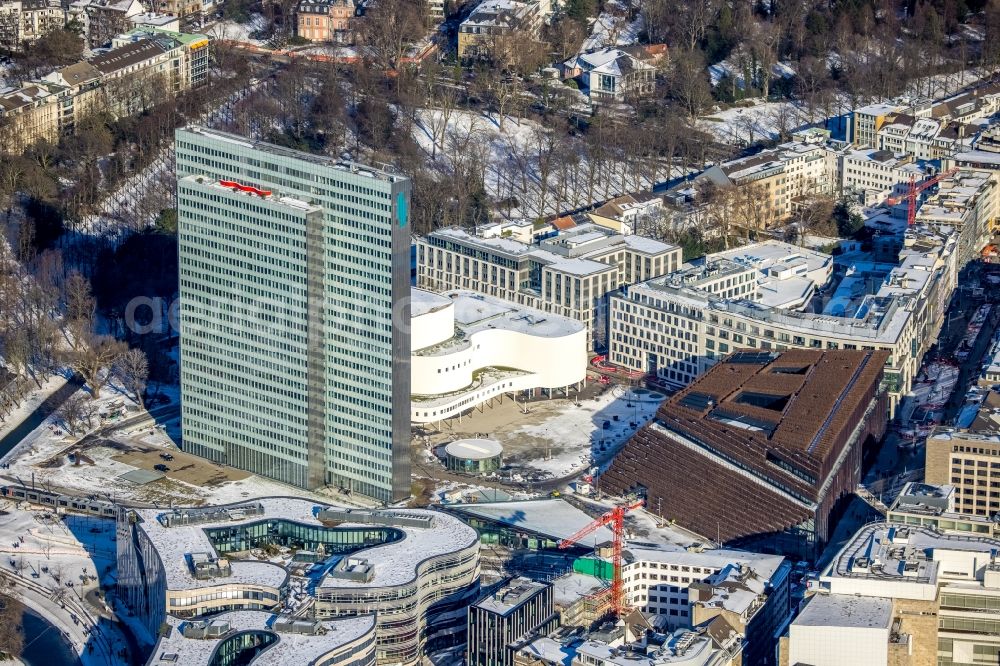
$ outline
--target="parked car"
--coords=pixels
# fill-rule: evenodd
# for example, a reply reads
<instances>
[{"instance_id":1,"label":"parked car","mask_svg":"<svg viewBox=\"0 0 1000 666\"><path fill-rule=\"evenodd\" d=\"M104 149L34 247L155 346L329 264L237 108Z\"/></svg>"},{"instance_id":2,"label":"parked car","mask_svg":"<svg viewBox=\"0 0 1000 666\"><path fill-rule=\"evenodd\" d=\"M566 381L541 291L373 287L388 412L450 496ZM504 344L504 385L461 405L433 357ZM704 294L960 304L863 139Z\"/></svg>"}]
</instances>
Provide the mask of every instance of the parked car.
<instances>
[{"instance_id":1,"label":"parked car","mask_svg":"<svg viewBox=\"0 0 1000 666\"><path fill-rule=\"evenodd\" d=\"M154 470L162 472L165 472L169 471L169 467L163 464L157 464L154 466Z\"/></svg>"}]
</instances>

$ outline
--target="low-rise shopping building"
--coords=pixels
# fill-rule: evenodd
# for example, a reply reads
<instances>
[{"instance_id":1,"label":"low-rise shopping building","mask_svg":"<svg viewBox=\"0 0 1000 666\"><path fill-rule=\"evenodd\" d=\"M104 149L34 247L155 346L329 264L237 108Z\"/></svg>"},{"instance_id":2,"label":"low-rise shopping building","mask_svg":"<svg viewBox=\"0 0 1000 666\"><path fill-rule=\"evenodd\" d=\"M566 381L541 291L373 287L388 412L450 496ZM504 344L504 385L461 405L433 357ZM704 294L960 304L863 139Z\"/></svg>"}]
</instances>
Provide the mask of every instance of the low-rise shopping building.
<instances>
[{"instance_id":1,"label":"low-rise shopping building","mask_svg":"<svg viewBox=\"0 0 1000 666\"><path fill-rule=\"evenodd\" d=\"M187 621L221 611L254 610L296 612L304 602L302 595L311 596L311 617L323 621L341 617L376 616L377 663L413 665L438 639L449 645L464 631L464 608L477 597L479 581L479 542L476 531L452 516L431 510L351 511L323 505L301 498L267 498L236 505L182 509L120 509L118 519L118 594L153 637L169 616Z\"/></svg>"},{"instance_id":2,"label":"low-rise shopping building","mask_svg":"<svg viewBox=\"0 0 1000 666\"><path fill-rule=\"evenodd\" d=\"M586 379L587 339L585 326L581 322L474 292L454 291L438 294L413 288L411 299L411 423L438 422L505 398L513 399L521 392L579 389Z\"/></svg>"}]
</instances>

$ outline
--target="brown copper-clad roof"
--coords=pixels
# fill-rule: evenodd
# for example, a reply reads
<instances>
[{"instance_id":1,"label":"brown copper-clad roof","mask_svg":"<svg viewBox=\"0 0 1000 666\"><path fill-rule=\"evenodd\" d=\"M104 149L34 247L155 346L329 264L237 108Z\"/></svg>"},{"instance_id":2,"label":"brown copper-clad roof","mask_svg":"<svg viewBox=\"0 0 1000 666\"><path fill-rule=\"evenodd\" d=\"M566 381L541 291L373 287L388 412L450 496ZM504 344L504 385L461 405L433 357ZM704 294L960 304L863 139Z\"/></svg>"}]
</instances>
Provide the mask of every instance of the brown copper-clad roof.
<instances>
[{"instance_id":1,"label":"brown copper-clad roof","mask_svg":"<svg viewBox=\"0 0 1000 666\"><path fill-rule=\"evenodd\" d=\"M849 350L791 350L780 353L744 349L731 355L662 405L656 419L633 437L600 480L602 490L623 494L643 489L660 504L664 518L674 518L682 525L711 538L727 541L751 534L777 533L810 517L824 498L824 482L843 467L844 454L868 433L867 424L874 419L885 420L885 413L873 413L888 352Z\"/></svg>"}]
</instances>

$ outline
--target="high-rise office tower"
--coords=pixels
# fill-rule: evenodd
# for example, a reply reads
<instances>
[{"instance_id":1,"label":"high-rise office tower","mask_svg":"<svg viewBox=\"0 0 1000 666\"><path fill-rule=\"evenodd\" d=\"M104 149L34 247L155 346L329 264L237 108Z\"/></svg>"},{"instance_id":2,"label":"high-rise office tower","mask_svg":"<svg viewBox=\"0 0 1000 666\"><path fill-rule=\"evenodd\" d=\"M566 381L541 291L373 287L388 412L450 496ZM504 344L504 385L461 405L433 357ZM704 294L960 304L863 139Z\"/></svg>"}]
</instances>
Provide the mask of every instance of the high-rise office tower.
<instances>
[{"instance_id":1,"label":"high-rise office tower","mask_svg":"<svg viewBox=\"0 0 1000 666\"><path fill-rule=\"evenodd\" d=\"M176 131L179 237L182 416L186 451L308 489L328 484L388 502L408 496L410 488L409 443L410 359L409 322L410 233L407 224L410 184L407 178L383 170L304 153L200 127L190 127Z\"/></svg>"}]
</instances>

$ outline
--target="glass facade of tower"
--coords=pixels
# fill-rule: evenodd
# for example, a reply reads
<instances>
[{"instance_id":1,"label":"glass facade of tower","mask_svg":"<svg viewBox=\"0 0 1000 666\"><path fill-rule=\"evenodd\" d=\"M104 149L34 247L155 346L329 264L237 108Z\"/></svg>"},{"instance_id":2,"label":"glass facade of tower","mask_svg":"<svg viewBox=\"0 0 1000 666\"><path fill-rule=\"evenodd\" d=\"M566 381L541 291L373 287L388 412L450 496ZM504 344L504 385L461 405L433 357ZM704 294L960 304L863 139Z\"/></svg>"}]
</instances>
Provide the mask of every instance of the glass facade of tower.
<instances>
[{"instance_id":1,"label":"glass facade of tower","mask_svg":"<svg viewBox=\"0 0 1000 666\"><path fill-rule=\"evenodd\" d=\"M177 130L182 412L185 450L307 489L329 484L387 502L409 495L409 269L410 235L407 223L410 183L405 177L360 165L311 155L200 127Z\"/></svg>"}]
</instances>

